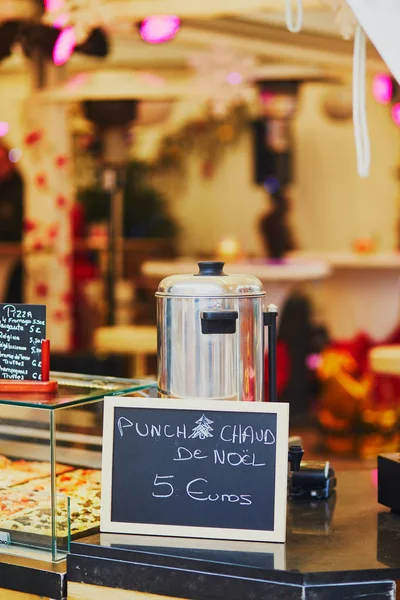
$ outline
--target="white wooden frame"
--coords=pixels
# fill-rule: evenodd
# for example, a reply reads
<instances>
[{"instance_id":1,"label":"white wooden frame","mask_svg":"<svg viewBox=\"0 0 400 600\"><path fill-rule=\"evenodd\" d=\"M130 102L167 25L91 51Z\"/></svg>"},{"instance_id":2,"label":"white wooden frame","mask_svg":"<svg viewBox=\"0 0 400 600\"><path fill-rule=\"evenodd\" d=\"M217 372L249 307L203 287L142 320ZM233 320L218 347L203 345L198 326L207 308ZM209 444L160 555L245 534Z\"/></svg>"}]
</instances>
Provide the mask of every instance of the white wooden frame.
<instances>
[{"instance_id":1,"label":"white wooden frame","mask_svg":"<svg viewBox=\"0 0 400 600\"><path fill-rule=\"evenodd\" d=\"M103 440L102 471L101 531L105 533L116 533L145 535L234 540L265 542L285 542L286 538L288 451L289 405L284 403L252 403L232 401L167 400L163 399L118 397L106 397L104 401L104 417ZM114 443L114 416L116 407L131 408L203 410L207 407L207 413L214 411L261 413L273 413L277 415L276 455L276 464L274 530L268 531L235 529L211 527L184 526L153 524L112 522L111 517L113 449Z\"/></svg>"}]
</instances>

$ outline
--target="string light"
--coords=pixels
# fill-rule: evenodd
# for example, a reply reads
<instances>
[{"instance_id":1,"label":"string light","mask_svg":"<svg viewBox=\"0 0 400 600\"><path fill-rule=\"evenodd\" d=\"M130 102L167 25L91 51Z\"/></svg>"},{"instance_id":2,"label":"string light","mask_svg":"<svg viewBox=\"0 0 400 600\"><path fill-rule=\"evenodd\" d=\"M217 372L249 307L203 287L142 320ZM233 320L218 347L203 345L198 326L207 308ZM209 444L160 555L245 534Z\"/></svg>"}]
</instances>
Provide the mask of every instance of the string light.
<instances>
[{"instance_id":1,"label":"string light","mask_svg":"<svg viewBox=\"0 0 400 600\"><path fill-rule=\"evenodd\" d=\"M7 122L0 122L0 137L6 136L9 131L9 126Z\"/></svg>"},{"instance_id":2,"label":"string light","mask_svg":"<svg viewBox=\"0 0 400 600\"><path fill-rule=\"evenodd\" d=\"M228 83L229 83L232 85L240 85L243 81L243 76L238 72L232 72L228 74L227 79Z\"/></svg>"},{"instance_id":3,"label":"string light","mask_svg":"<svg viewBox=\"0 0 400 600\"><path fill-rule=\"evenodd\" d=\"M172 15L160 15L158 16L152 16L143 20L140 26L140 36L145 41L152 44L160 44L173 39L179 31L181 23L179 17Z\"/></svg>"},{"instance_id":4,"label":"string light","mask_svg":"<svg viewBox=\"0 0 400 600\"><path fill-rule=\"evenodd\" d=\"M58 28L63 28L67 23L69 18L68 13L63 11L65 7L65 0L45 0L44 3L46 13L52 14L57 13L56 18L52 21L53 27Z\"/></svg>"},{"instance_id":5,"label":"string light","mask_svg":"<svg viewBox=\"0 0 400 600\"><path fill-rule=\"evenodd\" d=\"M280 189L281 185L278 179L273 177L267 177L264 182L264 188L268 193L273 194L277 193Z\"/></svg>"},{"instance_id":6,"label":"string light","mask_svg":"<svg viewBox=\"0 0 400 600\"><path fill-rule=\"evenodd\" d=\"M392 118L394 122L397 126L400 126L400 103L397 103L393 106L392 111Z\"/></svg>"},{"instance_id":7,"label":"string light","mask_svg":"<svg viewBox=\"0 0 400 600\"><path fill-rule=\"evenodd\" d=\"M14 148L10 150L8 155L9 159L12 163L15 163L19 161L22 157L22 151L18 148Z\"/></svg>"},{"instance_id":8,"label":"string light","mask_svg":"<svg viewBox=\"0 0 400 600\"><path fill-rule=\"evenodd\" d=\"M388 104L391 100L393 96L393 85L391 77L389 75L380 73L376 75L373 80L372 88L372 92L375 99L378 103L383 104Z\"/></svg>"},{"instance_id":9,"label":"string light","mask_svg":"<svg viewBox=\"0 0 400 600\"><path fill-rule=\"evenodd\" d=\"M63 8L65 4L65 0L44 0L44 3L45 11L51 13L55 12Z\"/></svg>"},{"instance_id":10,"label":"string light","mask_svg":"<svg viewBox=\"0 0 400 600\"><path fill-rule=\"evenodd\" d=\"M59 66L64 64L69 60L73 53L76 45L76 38L75 33L73 27L68 27L61 31L57 39L53 49L53 61L56 66Z\"/></svg>"}]
</instances>

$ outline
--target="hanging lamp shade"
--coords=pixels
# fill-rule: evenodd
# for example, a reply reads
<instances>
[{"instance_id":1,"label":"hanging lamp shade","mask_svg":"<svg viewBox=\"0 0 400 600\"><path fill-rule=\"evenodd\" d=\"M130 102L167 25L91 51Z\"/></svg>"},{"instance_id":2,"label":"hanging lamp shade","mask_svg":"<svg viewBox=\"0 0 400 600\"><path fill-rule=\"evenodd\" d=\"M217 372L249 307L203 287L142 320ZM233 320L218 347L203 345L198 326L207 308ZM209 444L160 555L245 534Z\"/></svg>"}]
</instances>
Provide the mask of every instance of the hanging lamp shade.
<instances>
[{"instance_id":1,"label":"hanging lamp shade","mask_svg":"<svg viewBox=\"0 0 400 600\"><path fill-rule=\"evenodd\" d=\"M400 13L400 4L399 0L387 0L383 3L378 0L371 0L368 2L357 0L347 0L360 24L396 79L400 84L400 37L399 33Z\"/></svg>"}]
</instances>

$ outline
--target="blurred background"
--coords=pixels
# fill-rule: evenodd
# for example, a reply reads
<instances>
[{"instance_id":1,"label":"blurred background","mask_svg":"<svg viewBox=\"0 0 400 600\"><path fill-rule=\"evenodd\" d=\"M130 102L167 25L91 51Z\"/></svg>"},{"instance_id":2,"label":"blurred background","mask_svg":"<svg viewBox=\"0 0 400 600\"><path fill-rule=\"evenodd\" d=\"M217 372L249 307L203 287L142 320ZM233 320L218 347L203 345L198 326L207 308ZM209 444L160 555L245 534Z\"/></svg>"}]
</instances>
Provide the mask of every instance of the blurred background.
<instances>
[{"instance_id":1,"label":"blurred background","mask_svg":"<svg viewBox=\"0 0 400 600\"><path fill-rule=\"evenodd\" d=\"M371 171L367 180L358 177L352 119L352 67L354 15L339 2L305 1L303 30L295 35L286 29L283 1L238 0L222 10L202 0L162 0L2 0L0 14L0 302L46 303L53 369L101 375L151 377L156 375L155 291L161 278L172 273L196 272L198 259L223 259L228 272L252 273L264 282L268 300L279 306L278 375L279 398L291 404L292 426L312 438L313 446L341 456L365 457L398 447L399 379L399 226L400 88L371 44L367 49L367 108L372 151Z\"/></svg>"}]
</instances>

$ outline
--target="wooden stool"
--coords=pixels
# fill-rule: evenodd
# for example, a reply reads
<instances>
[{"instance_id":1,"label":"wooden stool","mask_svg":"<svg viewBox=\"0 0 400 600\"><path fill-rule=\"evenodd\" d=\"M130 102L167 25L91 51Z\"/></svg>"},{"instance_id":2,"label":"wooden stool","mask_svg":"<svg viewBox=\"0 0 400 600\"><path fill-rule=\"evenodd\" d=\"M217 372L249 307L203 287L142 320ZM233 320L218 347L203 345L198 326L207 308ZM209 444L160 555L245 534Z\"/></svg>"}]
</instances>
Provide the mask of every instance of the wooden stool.
<instances>
[{"instance_id":1,"label":"wooden stool","mask_svg":"<svg viewBox=\"0 0 400 600\"><path fill-rule=\"evenodd\" d=\"M131 356L132 360L131 373L131 377L136 378L140 378L148 375L146 365L147 355L157 355L157 328L153 326L120 326L102 327L97 329L94 334L94 347L96 352L107 354L123 354Z\"/></svg>"}]
</instances>

